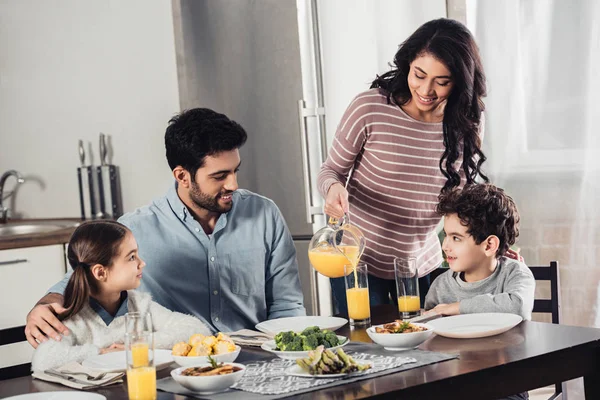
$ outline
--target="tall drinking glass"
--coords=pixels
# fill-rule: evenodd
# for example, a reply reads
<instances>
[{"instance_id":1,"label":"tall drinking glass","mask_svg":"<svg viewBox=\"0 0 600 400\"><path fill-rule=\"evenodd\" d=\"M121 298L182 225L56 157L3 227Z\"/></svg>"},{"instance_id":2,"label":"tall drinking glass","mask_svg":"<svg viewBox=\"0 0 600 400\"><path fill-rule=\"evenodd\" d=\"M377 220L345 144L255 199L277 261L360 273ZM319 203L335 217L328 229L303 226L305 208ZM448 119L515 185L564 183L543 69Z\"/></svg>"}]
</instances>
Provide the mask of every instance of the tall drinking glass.
<instances>
[{"instance_id":1,"label":"tall drinking glass","mask_svg":"<svg viewBox=\"0 0 600 400\"><path fill-rule=\"evenodd\" d=\"M150 313L143 313L133 312L126 314L126 329L125 342L127 366L127 381L129 400L156 400L157 396L156 383L156 373L154 361L154 343L152 319Z\"/></svg>"},{"instance_id":2,"label":"tall drinking glass","mask_svg":"<svg viewBox=\"0 0 600 400\"><path fill-rule=\"evenodd\" d=\"M398 306L400 317L403 319L411 318L420 315L420 300L418 280L418 274L416 258L412 257L406 258L395 258L394 261L395 276L398 299Z\"/></svg>"},{"instance_id":3,"label":"tall drinking glass","mask_svg":"<svg viewBox=\"0 0 600 400\"><path fill-rule=\"evenodd\" d=\"M351 325L370 325L370 307L368 281L368 276L367 265L362 262L358 262L355 268L351 265L345 265L344 270L348 312Z\"/></svg>"}]
</instances>

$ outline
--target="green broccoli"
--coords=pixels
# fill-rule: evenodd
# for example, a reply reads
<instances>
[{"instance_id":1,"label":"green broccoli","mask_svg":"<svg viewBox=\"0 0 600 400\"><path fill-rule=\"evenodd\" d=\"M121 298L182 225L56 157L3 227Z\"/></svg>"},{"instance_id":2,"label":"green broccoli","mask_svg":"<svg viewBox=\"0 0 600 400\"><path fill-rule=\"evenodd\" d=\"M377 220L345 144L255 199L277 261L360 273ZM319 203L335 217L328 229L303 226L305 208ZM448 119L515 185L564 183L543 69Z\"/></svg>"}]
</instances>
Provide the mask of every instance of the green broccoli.
<instances>
[{"instance_id":1,"label":"green broccoli","mask_svg":"<svg viewBox=\"0 0 600 400\"><path fill-rule=\"evenodd\" d=\"M313 334L312 336L314 336L317 340L319 344L325 346L325 336L323 332L319 331L319 332Z\"/></svg>"},{"instance_id":2,"label":"green broccoli","mask_svg":"<svg viewBox=\"0 0 600 400\"><path fill-rule=\"evenodd\" d=\"M324 338L325 344L324 344L326 348L338 346L340 344L337 335L333 332L326 330L323 331L324 335Z\"/></svg>"},{"instance_id":3,"label":"green broccoli","mask_svg":"<svg viewBox=\"0 0 600 400\"><path fill-rule=\"evenodd\" d=\"M312 334L312 335L305 336L303 340L303 350L306 351L313 350L320 345L316 334Z\"/></svg>"},{"instance_id":4,"label":"green broccoli","mask_svg":"<svg viewBox=\"0 0 600 400\"><path fill-rule=\"evenodd\" d=\"M291 342L288 343L284 345L284 347L280 350L287 351L304 351L303 344L303 340L304 336L300 335L296 335Z\"/></svg>"},{"instance_id":5,"label":"green broccoli","mask_svg":"<svg viewBox=\"0 0 600 400\"><path fill-rule=\"evenodd\" d=\"M293 331L289 331L285 332L281 332L277 334L276 334L274 339L276 344L277 349L283 351L286 346L293 341L296 335Z\"/></svg>"},{"instance_id":6,"label":"green broccoli","mask_svg":"<svg viewBox=\"0 0 600 400\"><path fill-rule=\"evenodd\" d=\"M304 329L304 330L301 335L308 336L312 334L320 332L320 330L318 326L312 326Z\"/></svg>"}]
</instances>

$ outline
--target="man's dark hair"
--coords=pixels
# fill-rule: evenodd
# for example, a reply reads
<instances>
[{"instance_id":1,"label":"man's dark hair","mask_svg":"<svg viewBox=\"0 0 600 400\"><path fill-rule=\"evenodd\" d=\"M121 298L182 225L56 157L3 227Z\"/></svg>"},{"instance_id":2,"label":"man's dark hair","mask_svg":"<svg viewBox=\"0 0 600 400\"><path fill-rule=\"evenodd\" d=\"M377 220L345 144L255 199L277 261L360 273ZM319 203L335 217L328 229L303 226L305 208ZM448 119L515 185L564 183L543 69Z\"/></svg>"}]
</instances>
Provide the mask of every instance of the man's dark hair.
<instances>
[{"instance_id":1,"label":"man's dark hair","mask_svg":"<svg viewBox=\"0 0 600 400\"><path fill-rule=\"evenodd\" d=\"M182 112L171 119L165 133L166 156L171 170L179 166L184 167L194 178L198 169L204 165L205 157L240 148L247 141L247 135L242 126L224 115L206 108L195 108Z\"/></svg>"},{"instance_id":2,"label":"man's dark hair","mask_svg":"<svg viewBox=\"0 0 600 400\"><path fill-rule=\"evenodd\" d=\"M438 204L436 208L437 213L441 215L457 214L462 224L467 227L467 231L474 239L477 245L491 235L499 237L500 243L496 256L500 257L504 255L510 246L514 244L519 234L519 225L520 217L516 206L512 198L501 189L488 183L466 185L462 190L456 188L440 195Z\"/></svg>"}]
</instances>

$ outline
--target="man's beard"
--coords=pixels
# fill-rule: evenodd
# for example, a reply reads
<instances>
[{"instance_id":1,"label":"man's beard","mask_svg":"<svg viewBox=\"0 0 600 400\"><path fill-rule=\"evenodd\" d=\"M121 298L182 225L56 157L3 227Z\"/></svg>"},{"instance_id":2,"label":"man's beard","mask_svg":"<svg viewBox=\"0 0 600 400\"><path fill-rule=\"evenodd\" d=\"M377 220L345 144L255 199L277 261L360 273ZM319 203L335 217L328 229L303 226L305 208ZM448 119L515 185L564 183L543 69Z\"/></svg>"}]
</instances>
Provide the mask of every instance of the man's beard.
<instances>
[{"instance_id":1,"label":"man's beard","mask_svg":"<svg viewBox=\"0 0 600 400\"><path fill-rule=\"evenodd\" d=\"M228 195L234 192L230 191L224 191L213 197L201 191L199 186L194 180L191 185L190 194L191 200L199 207L215 213L225 213L230 211L232 207L233 202L225 206L221 206L218 201L223 195Z\"/></svg>"}]
</instances>

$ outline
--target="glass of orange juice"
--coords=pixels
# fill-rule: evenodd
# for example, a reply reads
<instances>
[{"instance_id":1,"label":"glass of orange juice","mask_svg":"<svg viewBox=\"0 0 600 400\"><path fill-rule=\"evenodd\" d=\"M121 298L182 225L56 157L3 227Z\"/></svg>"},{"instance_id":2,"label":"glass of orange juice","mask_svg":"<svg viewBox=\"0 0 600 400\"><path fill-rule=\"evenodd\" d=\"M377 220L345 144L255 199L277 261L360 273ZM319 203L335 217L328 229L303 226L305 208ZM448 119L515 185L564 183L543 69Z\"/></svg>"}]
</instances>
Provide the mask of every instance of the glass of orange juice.
<instances>
[{"instance_id":1,"label":"glass of orange juice","mask_svg":"<svg viewBox=\"0 0 600 400\"><path fill-rule=\"evenodd\" d=\"M150 313L141 313L133 312L126 314L126 329L125 342L127 366L127 383L129 400L155 400L157 397L156 384L156 372L154 362L154 343L152 321Z\"/></svg>"},{"instance_id":2,"label":"glass of orange juice","mask_svg":"<svg viewBox=\"0 0 600 400\"><path fill-rule=\"evenodd\" d=\"M367 265L362 262L358 262L354 268L352 265L345 265L344 269L345 277L346 294L347 298L348 314L350 320L350 324L356 326L370 325L370 307L368 281L368 276Z\"/></svg>"},{"instance_id":3,"label":"glass of orange juice","mask_svg":"<svg viewBox=\"0 0 600 400\"><path fill-rule=\"evenodd\" d=\"M395 276L398 299L398 306L400 317L403 319L411 318L420 315L420 300L418 280L418 274L416 258L412 257L406 258L395 258L394 261Z\"/></svg>"}]
</instances>

